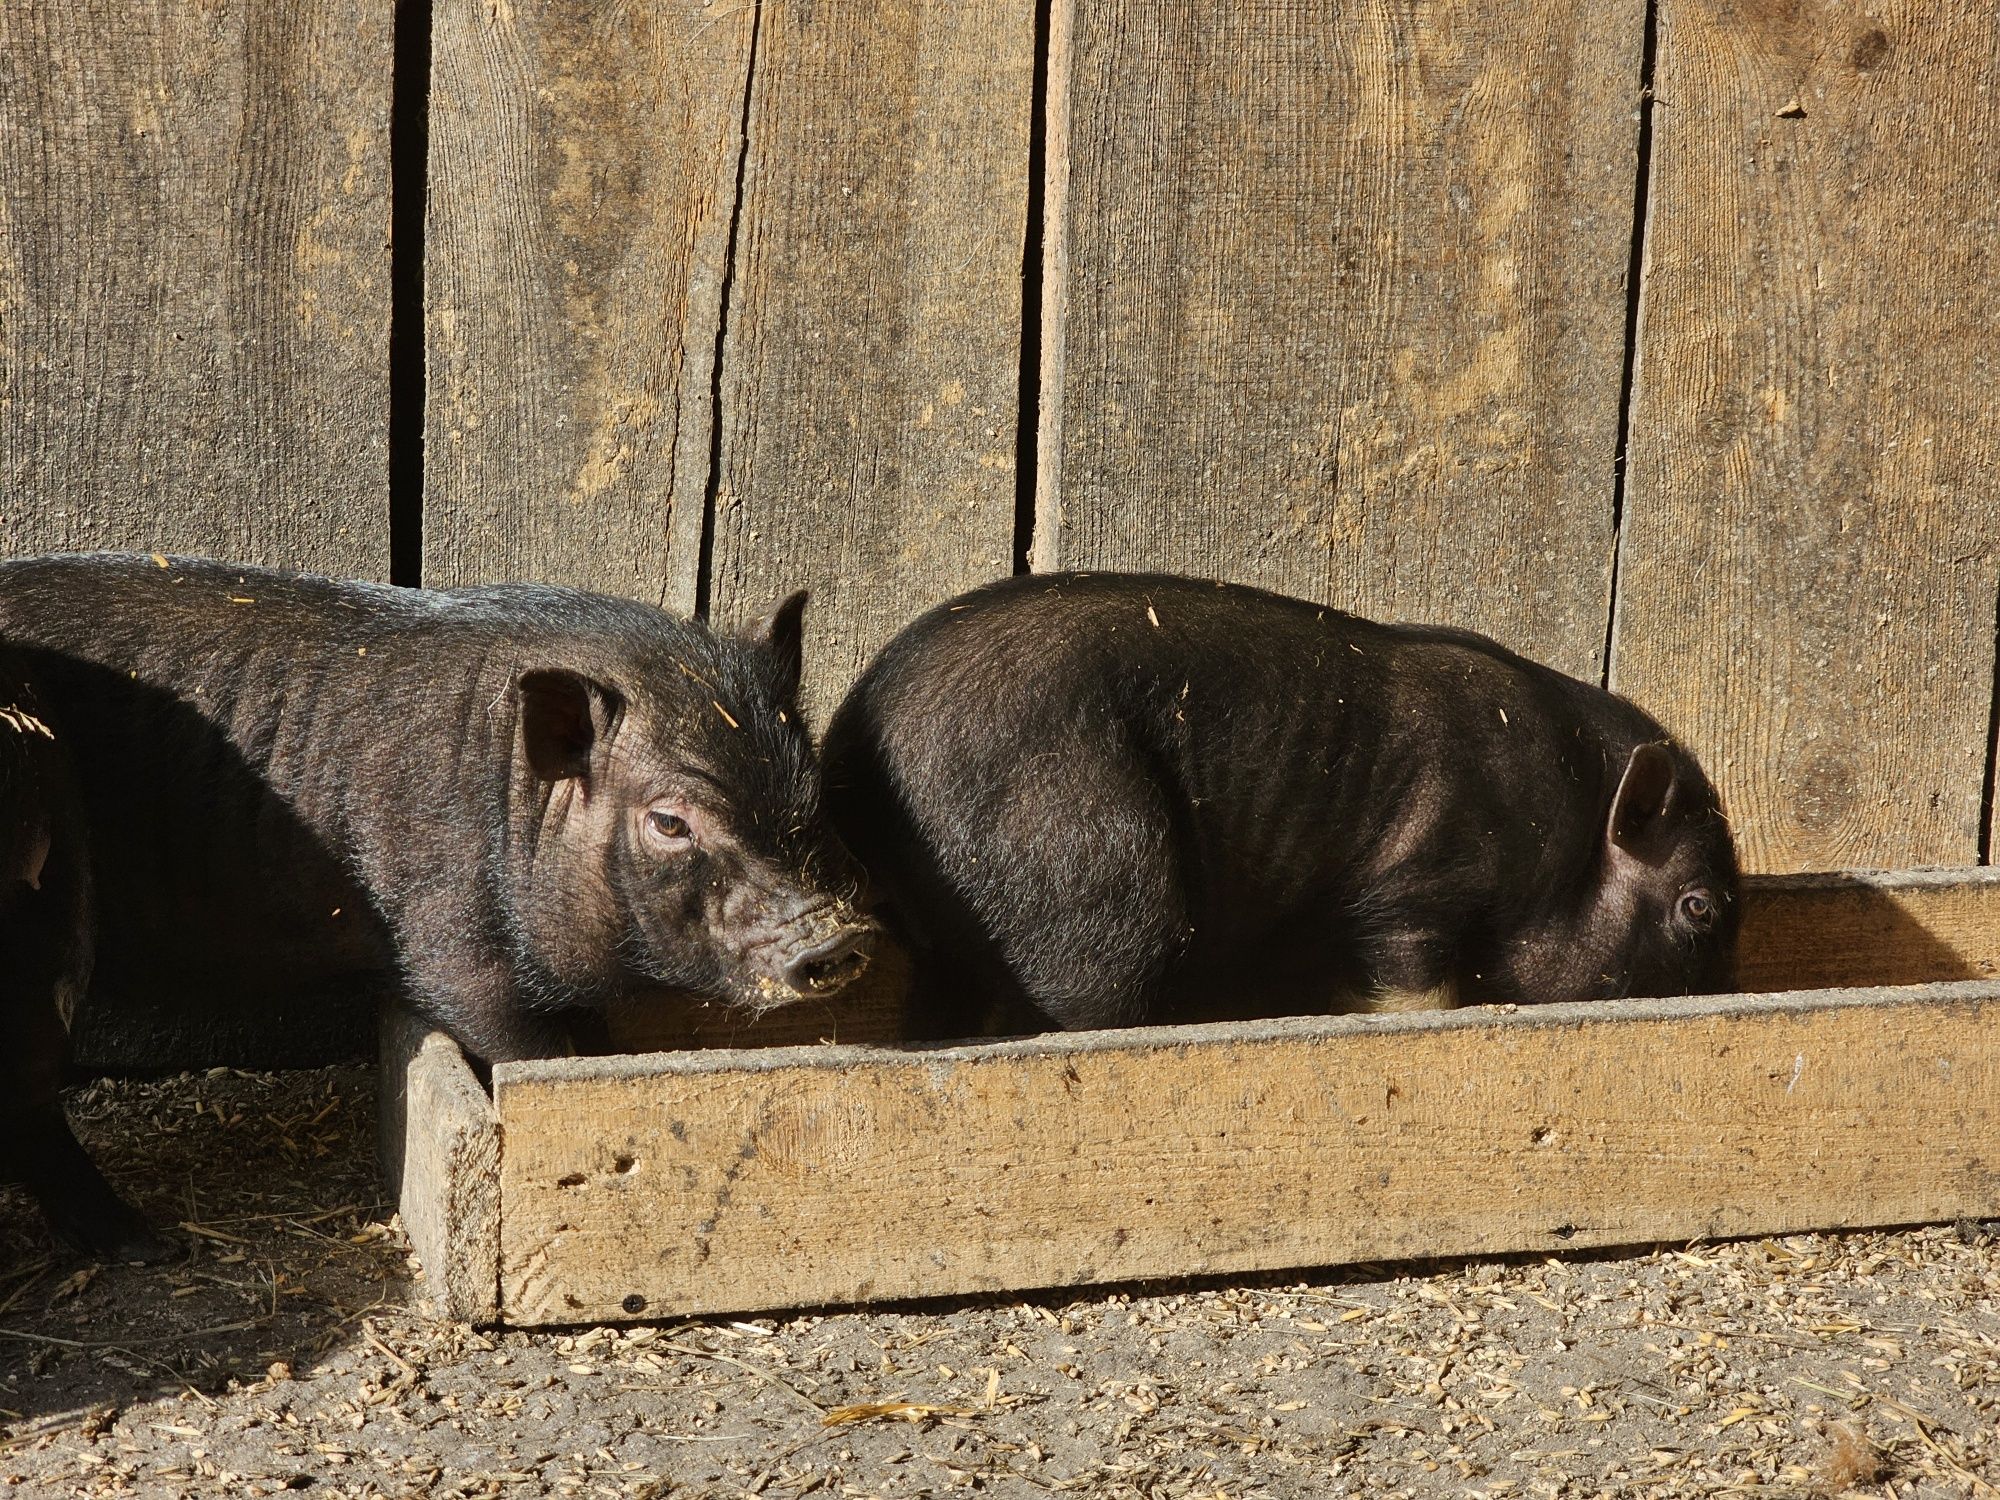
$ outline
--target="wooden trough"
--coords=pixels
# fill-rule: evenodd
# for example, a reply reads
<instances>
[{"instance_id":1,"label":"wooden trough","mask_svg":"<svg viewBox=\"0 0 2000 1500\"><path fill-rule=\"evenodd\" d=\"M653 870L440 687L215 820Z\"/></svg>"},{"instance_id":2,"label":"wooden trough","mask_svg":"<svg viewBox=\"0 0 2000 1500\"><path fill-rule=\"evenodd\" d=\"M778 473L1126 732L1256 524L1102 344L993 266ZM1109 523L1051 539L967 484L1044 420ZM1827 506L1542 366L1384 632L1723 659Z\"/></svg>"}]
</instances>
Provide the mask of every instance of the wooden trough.
<instances>
[{"instance_id":1,"label":"wooden trough","mask_svg":"<svg viewBox=\"0 0 2000 1500\"><path fill-rule=\"evenodd\" d=\"M839 1044L726 1047L499 1065L489 1097L453 1043L401 1016L385 1025L383 1148L408 1230L438 1301L454 1316L519 1325L601 1322L1465 1254L1494 1254L2000 1215L2000 879L1980 870L1758 878L1746 894L1742 995L1080 1033L943 1047L856 1043L839 1017L804 1018Z\"/></svg>"}]
</instances>

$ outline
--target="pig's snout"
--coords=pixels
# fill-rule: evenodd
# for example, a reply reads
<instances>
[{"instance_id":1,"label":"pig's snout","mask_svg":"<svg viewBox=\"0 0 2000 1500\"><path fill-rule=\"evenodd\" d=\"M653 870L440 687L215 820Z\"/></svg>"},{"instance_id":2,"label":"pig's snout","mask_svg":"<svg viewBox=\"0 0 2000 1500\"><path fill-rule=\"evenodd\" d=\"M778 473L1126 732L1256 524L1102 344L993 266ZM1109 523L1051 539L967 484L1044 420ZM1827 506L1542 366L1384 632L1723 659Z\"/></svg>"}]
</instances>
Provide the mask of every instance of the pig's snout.
<instances>
[{"instance_id":1,"label":"pig's snout","mask_svg":"<svg viewBox=\"0 0 2000 1500\"><path fill-rule=\"evenodd\" d=\"M864 971L872 958L875 934L872 928L848 925L819 941L792 953L783 960L781 974L786 985L803 994L816 995L831 994L845 987Z\"/></svg>"},{"instance_id":2,"label":"pig's snout","mask_svg":"<svg viewBox=\"0 0 2000 1500\"><path fill-rule=\"evenodd\" d=\"M775 902L767 893L764 906L738 954L739 972L748 989L738 994L743 1003L760 1010L805 999L830 997L857 979L870 964L879 928L844 899L815 895L772 911Z\"/></svg>"}]
</instances>

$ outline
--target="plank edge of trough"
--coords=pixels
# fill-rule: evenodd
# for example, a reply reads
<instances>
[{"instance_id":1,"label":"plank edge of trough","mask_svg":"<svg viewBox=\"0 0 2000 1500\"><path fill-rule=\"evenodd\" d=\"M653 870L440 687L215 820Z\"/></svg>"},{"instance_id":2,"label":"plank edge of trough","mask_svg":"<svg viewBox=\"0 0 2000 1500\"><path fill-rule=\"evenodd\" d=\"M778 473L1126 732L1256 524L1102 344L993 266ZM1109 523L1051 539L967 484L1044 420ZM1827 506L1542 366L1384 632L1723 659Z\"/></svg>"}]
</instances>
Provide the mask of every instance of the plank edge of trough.
<instances>
[{"instance_id":1,"label":"plank edge of trough","mask_svg":"<svg viewBox=\"0 0 2000 1500\"><path fill-rule=\"evenodd\" d=\"M1447 1011L1296 1016L1269 1019L1046 1033L997 1040L942 1043L858 1044L825 1043L778 1047L726 1048L529 1060L495 1066L493 1104L504 1118L508 1093L517 1088L651 1077L692 1077L731 1072L772 1072L790 1069L845 1069L863 1065L956 1064L1107 1052L1148 1052L1231 1044L1250 1045L1470 1029L1577 1028L1721 1016L1809 1015L1825 1009L1917 1003L2000 1000L2000 979L1969 979L1910 985L1820 988L1763 993L1568 1002L1540 1005L1465 1006Z\"/></svg>"},{"instance_id":2,"label":"plank edge of trough","mask_svg":"<svg viewBox=\"0 0 2000 1500\"><path fill-rule=\"evenodd\" d=\"M500 1313L500 1116L456 1042L402 1005L392 1002L384 1005L379 1030L378 1150L381 1168L409 1239L423 1269L426 1286L444 1315L474 1323L494 1323Z\"/></svg>"},{"instance_id":3,"label":"plank edge of trough","mask_svg":"<svg viewBox=\"0 0 2000 1500\"><path fill-rule=\"evenodd\" d=\"M1887 893L1973 890L2000 886L2000 865L1992 866L1930 866L1895 869L1819 871L1747 874L1742 881L1746 895L1757 896L1861 890L1875 890Z\"/></svg>"}]
</instances>

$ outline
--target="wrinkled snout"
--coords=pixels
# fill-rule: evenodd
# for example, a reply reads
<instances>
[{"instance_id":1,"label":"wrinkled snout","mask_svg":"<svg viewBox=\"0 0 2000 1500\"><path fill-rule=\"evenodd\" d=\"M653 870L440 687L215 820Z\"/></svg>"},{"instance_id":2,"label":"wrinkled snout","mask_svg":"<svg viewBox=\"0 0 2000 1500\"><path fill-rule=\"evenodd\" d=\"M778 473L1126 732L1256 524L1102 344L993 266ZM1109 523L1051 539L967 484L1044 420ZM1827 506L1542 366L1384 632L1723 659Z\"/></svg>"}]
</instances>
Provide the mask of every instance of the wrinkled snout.
<instances>
[{"instance_id":1,"label":"wrinkled snout","mask_svg":"<svg viewBox=\"0 0 2000 1500\"><path fill-rule=\"evenodd\" d=\"M821 905L801 913L784 925L771 944L765 962L776 979L799 996L832 996L864 973L873 955L877 929L873 923L842 902Z\"/></svg>"}]
</instances>

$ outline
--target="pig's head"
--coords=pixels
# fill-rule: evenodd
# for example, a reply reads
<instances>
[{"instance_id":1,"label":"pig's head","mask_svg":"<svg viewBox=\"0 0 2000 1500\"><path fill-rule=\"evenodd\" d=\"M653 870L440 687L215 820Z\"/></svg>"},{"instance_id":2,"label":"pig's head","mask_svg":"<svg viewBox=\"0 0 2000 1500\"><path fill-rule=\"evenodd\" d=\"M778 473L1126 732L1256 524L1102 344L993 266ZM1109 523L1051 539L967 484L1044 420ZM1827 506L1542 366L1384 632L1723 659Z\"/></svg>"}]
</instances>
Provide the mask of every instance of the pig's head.
<instances>
[{"instance_id":1,"label":"pig's head","mask_svg":"<svg viewBox=\"0 0 2000 1500\"><path fill-rule=\"evenodd\" d=\"M595 663L532 667L518 674L519 753L531 802L525 839L510 860L522 957L567 1004L600 1004L640 984L684 990L759 1010L837 991L866 968L876 929L859 911L861 875L821 813L819 769L797 706L804 594L799 592L738 637L686 626Z\"/></svg>"},{"instance_id":2,"label":"pig's head","mask_svg":"<svg viewBox=\"0 0 2000 1500\"><path fill-rule=\"evenodd\" d=\"M1612 758L1609 806L1588 834L1594 846L1575 878L1556 881L1533 898L1536 909L1492 956L1488 974L1497 998L1537 1001L1718 993L1733 987L1739 910L1738 869L1730 829L1715 793L1693 758L1671 740L1640 743Z\"/></svg>"}]
</instances>

